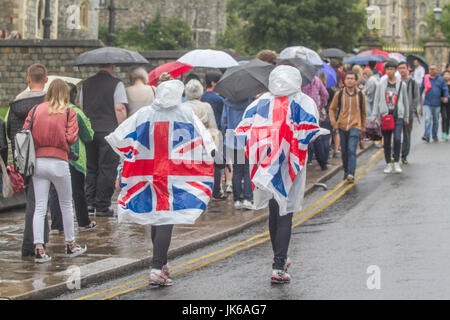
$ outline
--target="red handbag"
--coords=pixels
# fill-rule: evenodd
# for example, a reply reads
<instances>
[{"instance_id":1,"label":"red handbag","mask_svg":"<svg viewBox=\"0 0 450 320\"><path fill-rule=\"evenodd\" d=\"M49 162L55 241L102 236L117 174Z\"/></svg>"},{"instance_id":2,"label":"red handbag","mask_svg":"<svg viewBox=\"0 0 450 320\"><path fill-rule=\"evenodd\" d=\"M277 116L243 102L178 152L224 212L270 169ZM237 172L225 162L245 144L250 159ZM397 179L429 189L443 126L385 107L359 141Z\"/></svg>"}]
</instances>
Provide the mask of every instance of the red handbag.
<instances>
[{"instance_id":1,"label":"red handbag","mask_svg":"<svg viewBox=\"0 0 450 320\"><path fill-rule=\"evenodd\" d=\"M24 189L24 181L22 177L19 173L15 171L14 167L10 166L7 166L7 169L9 177L11 182L11 186L14 192L14 195L16 195L23 191Z\"/></svg>"},{"instance_id":2,"label":"red handbag","mask_svg":"<svg viewBox=\"0 0 450 320\"><path fill-rule=\"evenodd\" d=\"M392 131L395 129L395 125L394 116L389 114L382 117L381 118L381 122L382 130L385 131Z\"/></svg>"}]
</instances>

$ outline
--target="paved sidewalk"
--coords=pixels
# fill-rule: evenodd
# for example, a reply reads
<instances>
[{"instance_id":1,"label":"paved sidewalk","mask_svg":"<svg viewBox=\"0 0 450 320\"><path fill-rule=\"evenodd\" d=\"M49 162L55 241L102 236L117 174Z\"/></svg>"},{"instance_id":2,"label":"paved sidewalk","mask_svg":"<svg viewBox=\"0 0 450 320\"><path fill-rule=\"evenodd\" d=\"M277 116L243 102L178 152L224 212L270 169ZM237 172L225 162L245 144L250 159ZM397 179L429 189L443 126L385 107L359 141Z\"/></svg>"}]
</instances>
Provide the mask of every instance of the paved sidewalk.
<instances>
[{"instance_id":1,"label":"paved sidewalk","mask_svg":"<svg viewBox=\"0 0 450 320\"><path fill-rule=\"evenodd\" d=\"M52 262L40 265L35 264L33 257L21 258L21 247L24 223L24 208L0 213L0 298L15 299L43 299L64 293L68 290L66 283L69 277L66 271L70 266L75 265L80 267L82 276L81 285L86 285L150 266L152 256L150 230L149 226L144 226L129 224L118 224L116 216L112 218L98 217L94 219L98 224L96 229L90 232L76 234L77 243L88 245L87 254L73 259L66 258L64 252L64 235L50 236L48 251L52 258ZM268 218L268 209L255 211L241 210L234 210L231 193L226 201L211 201L206 211L197 221L194 225L178 225L174 229L169 255L171 257L177 256L222 239ZM314 184L325 181L337 173L341 173L341 159L331 159L328 171L321 171L316 161L308 166L306 192L310 192L315 188ZM358 154L373 148L372 142L367 142L364 150L359 150Z\"/></svg>"}]
</instances>

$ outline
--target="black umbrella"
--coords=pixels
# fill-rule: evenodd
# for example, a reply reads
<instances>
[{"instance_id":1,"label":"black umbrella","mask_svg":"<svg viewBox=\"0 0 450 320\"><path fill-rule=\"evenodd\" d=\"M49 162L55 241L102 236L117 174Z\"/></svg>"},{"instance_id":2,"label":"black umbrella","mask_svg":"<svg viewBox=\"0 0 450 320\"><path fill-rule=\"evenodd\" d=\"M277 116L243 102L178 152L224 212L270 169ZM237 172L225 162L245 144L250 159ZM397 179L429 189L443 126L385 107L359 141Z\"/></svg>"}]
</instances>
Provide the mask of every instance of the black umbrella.
<instances>
[{"instance_id":1,"label":"black umbrella","mask_svg":"<svg viewBox=\"0 0 450 320\"><path fill-rule=\"evenodd\" d=\"M105 64L111 64L119 66L126 66L143 64L147 64L150 62L137 52L115 47L105 47L103 48L97 49L86 52L80 55L76 58L75 65L78 66L91 66Z\"/></svg>"},{"instance_id":2,"label":"black umbrella","mask_svg":"<svg viewBox=\"0 0 450 320\"><path fill-rule=\"evenodd\" d=\"M297 68L300 72L302 77L302 87L306 86L312 82L317 72L317 68L315 67L310 63L306 60L299 58L291 58L293 59L288 59L280 60L277 65L290 65Z\"/></svg>"},{"instance_id":3,"label":"black umbrella","mask_svg":"<svg viewBox=\"0 0 450 320\"><path fill-rule=\"evenodd\" d=\"M320 52L320 56L328 58L342 58L347 57L347 53L340 49L336 48L327 48L329 49L325 49Z\"/></svg>"},{"instance_id":4,"label":"black umbrella","mask_svg":"<svg viewBox=\"0 0 450 320\"><path fill-rule=\"evenodd\" d=\"M258 59L254 59L247 63L239 66L229 68L222 77L215 87L215 91L231 101L236 102L255 96L263 92L268 91L268 86L269 76L271 72L275 67L275 66L262 61Z\"/></svg>"},{"instance_id":5,"label":"black umbrella","mask_svg":"<svg viewBox=\"0 0 450 320\"><path fill-rule=\"evenodd\" d=\"M413 69L414 67L414 60L416 60L416 58L425 69L426 74L430 73L429 72L429 65L426 60L421 56L416 54L412 54L407 56L407 61L409 66L410 65Z\"/></svg>"}]
</instances>

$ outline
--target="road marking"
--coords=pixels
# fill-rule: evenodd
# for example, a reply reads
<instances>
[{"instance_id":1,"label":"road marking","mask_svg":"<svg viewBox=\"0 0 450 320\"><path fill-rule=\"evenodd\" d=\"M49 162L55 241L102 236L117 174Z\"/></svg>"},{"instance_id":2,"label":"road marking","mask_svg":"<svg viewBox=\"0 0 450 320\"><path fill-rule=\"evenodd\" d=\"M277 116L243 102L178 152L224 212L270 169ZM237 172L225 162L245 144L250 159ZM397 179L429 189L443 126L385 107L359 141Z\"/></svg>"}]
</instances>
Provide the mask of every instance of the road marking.
<instances>
[{"instance_id":1,"label":"road marking","mask_svg":"<svg viewBox=\"0 0 450 320\"><path fill-rule=\"evenodd\" d=\"M254 236L248 239L228 247L194 259L180 265L175 266L171 268L171 271L177 270L228 251L231 251L212 259L204 262L200 264L173 274L173 278L185 273L193 271L202 267L226 258L241 251L245 250L270 240L269 231L267 231ZM379 155L384 151L381 149L375 153L362 165L356 170L356 174L363 171L355 180L355 184L350 184L334 197L324 206L317 210L307 217L296 223L291 227L294 228L300 225L326 209L339 199L367 174L369 170L373 168L383 157L383 155ZM147 281L149 277L144 277L121 284L114 287L97 292L75 299L76 300L84 300L134 284L145 281L145 283L101 298L98 300L105 300L148 286ZM329 192L319 200L293 218L293 222L312 210L317 207L346 184L345 180L337 185L334 189ZM251 244L232 251L231 250L260 238L264 238ZM375 158L376 160L372 165L368 166Z\"/></svg>"}]
</instances>

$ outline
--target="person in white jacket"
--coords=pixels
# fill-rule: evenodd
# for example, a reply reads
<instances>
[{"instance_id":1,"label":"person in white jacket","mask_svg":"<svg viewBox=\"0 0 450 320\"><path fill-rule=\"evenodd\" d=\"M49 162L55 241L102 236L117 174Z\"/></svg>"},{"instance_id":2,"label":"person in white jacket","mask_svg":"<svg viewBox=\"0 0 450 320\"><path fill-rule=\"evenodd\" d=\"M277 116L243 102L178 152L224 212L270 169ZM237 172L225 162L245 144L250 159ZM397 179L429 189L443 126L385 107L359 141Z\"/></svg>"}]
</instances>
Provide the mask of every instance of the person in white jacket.
<instances>
[{"instance_id":1,"label":"person in white jacket","mask_svg":"<svg viewBox=\"0 0 450 320\"><path fill-rule=\"evenodd\" d=\"M269 229L274 255L274 261L272 267L271 283L276 284L290 283L291 277L287 272L290 262L287 256L291 234L293 213L301 211L303 203L306 174L307 151L308 145L321 134L329 134L328 130L320 128L318 110L314 101L301 91L302 77L298 69L288 65L282 65L275 68L271 73L269 79L269 92L265 94L248 106L241 122L235 130L236 134L246 137L247 149L246 154L249 159L251 170L251 177L254 187L253 193L255 210L261 209L269 206Z\"/></svg>"}]
</instances>

